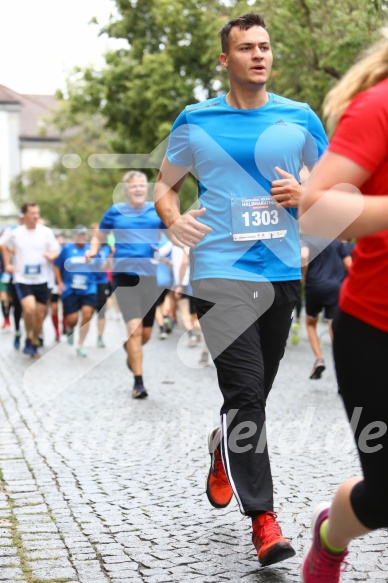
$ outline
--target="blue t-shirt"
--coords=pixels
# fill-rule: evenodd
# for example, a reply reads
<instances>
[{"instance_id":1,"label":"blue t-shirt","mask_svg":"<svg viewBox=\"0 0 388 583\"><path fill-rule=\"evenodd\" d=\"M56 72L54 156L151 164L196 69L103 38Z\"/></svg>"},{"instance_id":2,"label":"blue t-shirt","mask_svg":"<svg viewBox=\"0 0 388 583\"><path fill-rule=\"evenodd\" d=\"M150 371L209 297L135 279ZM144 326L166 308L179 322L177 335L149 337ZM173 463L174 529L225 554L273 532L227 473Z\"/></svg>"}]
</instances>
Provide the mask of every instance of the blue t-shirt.
<instances>
[{"instance_id":1,"label":"blue t-shirt","mask_svg":"<svg viewBox=\"0 0 388 583\"><path fill-rule=\"evenodd\" d=\"M97 289L95 273L99 267L98 260L90 263L86 263L85 258L85 253L90 247L89 243L82 247L78 247L73 243L69 243L64 245L59 256L55 261L55 265L62 271L62 277L65 288L62 293L62 299L72 294L79 295L89 295L97 293Z\"/></svg>"},{"instance_id":2,"label":"blue t-shirt","mask_svg":"<svg viewBox=\"0 0 388 583\"><path fill-rule=\"evenodd\" d=\"M112 206L105 214L100 222L99 229L107 234L112 230L115 238L115 251L113 262L113 273L136 274L146 276L156 276L157 266L149 260L154 258L154 246L158 246L159 230L166 228L156 212L153 203L147 200L141 209L132 208L128 203L119 203Z\"/></svg>"},{"instance_id":3,"label":"blue t-shirt","mask_svg":"<svg viewBox=\"0 0 388 583\"><path fill-rule=\"evenodd\" d=\"M299 173L303 165L313 166L325 150L328 142L320 120L307 104L296 102L270 93L268 102L261 108L249 110L233 108L227 104L225 95L189 106L179 115L173 126L168 145L167 158L173 165L191 167L198 180L198 194L201 206L208 210L199 220L214 229L192 251L191 278L195 280L214 277L251 281L278 281L297 280L301 278L297 210L278 207L270 194L272 181L283 178L275 172L275 165L291 174L299 181Z\"/></svg>"}]
</instances>

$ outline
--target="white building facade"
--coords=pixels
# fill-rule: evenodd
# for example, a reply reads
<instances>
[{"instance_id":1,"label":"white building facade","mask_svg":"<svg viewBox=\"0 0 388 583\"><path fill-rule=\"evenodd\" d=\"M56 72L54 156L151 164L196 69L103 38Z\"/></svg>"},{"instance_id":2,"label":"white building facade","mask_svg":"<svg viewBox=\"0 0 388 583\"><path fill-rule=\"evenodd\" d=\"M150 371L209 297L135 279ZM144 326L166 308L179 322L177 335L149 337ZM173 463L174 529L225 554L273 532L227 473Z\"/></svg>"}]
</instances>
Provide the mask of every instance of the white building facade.
<instances>
[{"instance_id":1,"label":"white building facade","mask_svg":"<svg viewBox=\"0 0 388 583\"><path fill-rule=\"evenodd\" d=\"M10 192L10 185L13 179L20 173L33 167L50 167L58 159L58 149L61 144L61 139L58 131L44 121L56 107L56 101L54 96L40 95L25 95L19 94L4 86L0 85L0 225L12 223L19 212L12 200Z\"/></svg>"}]
</instances>

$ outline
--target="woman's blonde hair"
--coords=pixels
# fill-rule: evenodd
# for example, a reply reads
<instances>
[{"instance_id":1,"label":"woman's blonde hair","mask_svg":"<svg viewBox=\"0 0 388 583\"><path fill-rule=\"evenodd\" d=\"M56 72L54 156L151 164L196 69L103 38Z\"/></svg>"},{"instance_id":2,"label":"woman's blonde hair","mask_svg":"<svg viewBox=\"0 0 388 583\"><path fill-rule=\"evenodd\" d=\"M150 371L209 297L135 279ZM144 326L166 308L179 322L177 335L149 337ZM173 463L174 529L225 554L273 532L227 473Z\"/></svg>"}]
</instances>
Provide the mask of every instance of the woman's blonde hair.
<instances>
[{"instance_id":1,"label":"woman's blonde hair","mask_svg":"<svg viewBox=\"0 0 388 583\"><path fill-rule=\"evenodd\" d=\"M341 116L353 98L358 94L382 81L388 77L388 26L381 31L382 35L382 39L367 50L363 57L354 65L349 70L339 82L330 90L325 99L323 105L323 115L327 122L327 128L329 136L333 134L336 127Z\"/></svg>"}]
</instances>

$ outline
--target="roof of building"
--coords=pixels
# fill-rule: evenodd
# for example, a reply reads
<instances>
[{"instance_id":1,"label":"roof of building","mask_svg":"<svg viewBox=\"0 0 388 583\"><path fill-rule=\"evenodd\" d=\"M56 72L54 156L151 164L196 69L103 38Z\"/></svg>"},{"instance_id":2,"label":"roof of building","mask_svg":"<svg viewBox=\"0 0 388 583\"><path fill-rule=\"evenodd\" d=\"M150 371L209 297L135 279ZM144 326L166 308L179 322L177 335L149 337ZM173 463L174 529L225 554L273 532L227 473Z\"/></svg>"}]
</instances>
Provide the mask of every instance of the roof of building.
<instances>
[{"instance_id":1,"label":"roof of building","mask_svg":"<svg viewBox=\"0 0 388 583\"><path fill-rule=\"evenodd\" d=\"M60 134L59 130L45 120L57 107L58 100L52 95L39 95L19 94L5 86L0 85L0 109L2 104L20 104L21 108L20 113L20 138L28 140L60 140Z\"/></svg>"},{"instance_id":2,"label":"roof of building","mask_svg":"<svg viewBox=\"0 0 388 583\"><path fill-rule=\"evenodd\" d=\"M21 103L21 96L17 93L7 87L3 85L0 85L0 104Z\"/></svg>"},{"instance_id":3,"label":"roof of building","mask_svg":"<svg viewBox=\"0 0 388 583\"><path fill-rule=\"evenodd\" d=\"M23 106L21 111L20 120L20 137L32 139L60 139L60 133L57 128L47 122L47 118L51 115L57 106L58 102L54 96L50 95L22 95L22 102Z\"/></svg>"}]
</instances>

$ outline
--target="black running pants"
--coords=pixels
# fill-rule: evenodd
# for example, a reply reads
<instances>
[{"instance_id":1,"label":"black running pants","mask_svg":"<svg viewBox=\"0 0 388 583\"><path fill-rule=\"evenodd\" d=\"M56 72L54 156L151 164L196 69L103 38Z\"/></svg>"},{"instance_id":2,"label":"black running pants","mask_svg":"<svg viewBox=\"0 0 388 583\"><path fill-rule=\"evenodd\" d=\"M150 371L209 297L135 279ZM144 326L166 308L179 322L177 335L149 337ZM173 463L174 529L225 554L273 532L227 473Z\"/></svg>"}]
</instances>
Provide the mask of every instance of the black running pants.
<instances>
[{"instance_id":1,"label":"black running pants","mask_svg":"<svg viewBox=\"0 0 388 583\"><path fill-rule=\"evenodd\" d=\"M283 355L289 331L293 309L300 295L300 282L249 282L220 279L207 279L192 282L198 315L206 342L216 366L219 384L224 400L221 410L222 435L221 450L225 469L242 513L251 515L261 511L273 511L273 486L265 432L265 405Z\"/></svg>"},{"instance_id":2,"label":"black running pants","mask_svg":"<svg viewBox=\"0 0 388 583\"><path fill-rule=\"evenodd\" d=\"M339 310L333 321L334 342L333 346L336 372L340 391L348 417L352 422L353 430L364 476L364 480L355 486L351 494L351 501L354 512L362 524L370 529L388 528L388 387L386 363L388 356L388 333L371 326Z\"/></svg>"}]
</instances>

